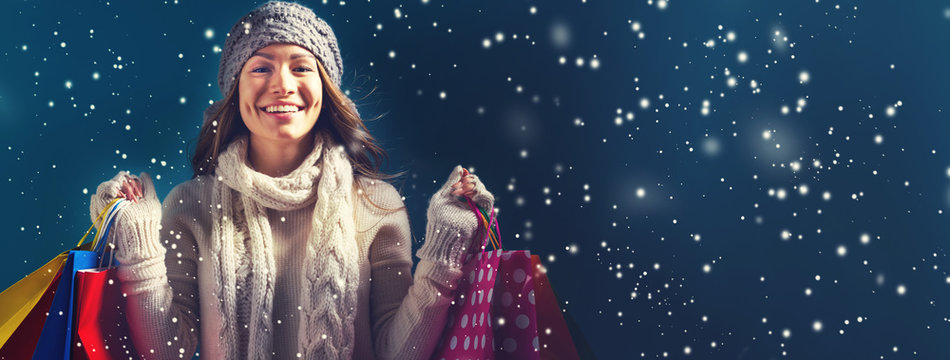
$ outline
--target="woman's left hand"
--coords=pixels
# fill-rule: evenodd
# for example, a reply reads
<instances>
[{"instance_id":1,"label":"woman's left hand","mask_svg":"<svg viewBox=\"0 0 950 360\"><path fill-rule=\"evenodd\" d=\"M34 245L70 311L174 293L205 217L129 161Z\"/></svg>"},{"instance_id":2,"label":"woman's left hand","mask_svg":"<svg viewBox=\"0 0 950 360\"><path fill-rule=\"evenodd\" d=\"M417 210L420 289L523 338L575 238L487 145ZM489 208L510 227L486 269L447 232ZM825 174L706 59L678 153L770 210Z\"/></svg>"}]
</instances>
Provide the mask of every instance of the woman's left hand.
<instances>
[{"instance_id":1,"label":"woman's left hand","mask_svg":"<svg viewBox=\"0 0 950 360\"><path fill-rule=\"evenodd\" d=\"M470 198L477 206L486 211L491 211L494 204L494 196L490 193L476 176L460 166L456 166L450 174L447 182L432 196L427 213L426 243L419 250L420 258L442 262L458 267L464 260L465 255L474 248L478 248L481 244L481 237L476 236L484 226L475 215L464 197Z\"/></svg>"},{"instance_id":2,"label":"woman's left hand","mask_svg":"<svg viewBox=\"0 0 950 360\"><path fill-rule=\"evenodd\" d=\"M449 182L443 188L442 193L448 192L445 196L453 197L457 200L456 205L469 210L465 198L471 199L477 206L486 211L491 211L494 201L494 197L486 188L476 175L472 174L466 169L460 166L456 166L449 178ZM438 200L435 196L432 200Z\"/></svg>"},{"instance_id":3,"label":"woman's left hand","mask_svg":"<svg viewBox=\"0 0 950 360\"><path fill-rule=\"evenodd\" d=\"M477 178L473 175L468 172L468 170L463 168L462 171L462 176L460 180L451 186L452 191L451 194L457 196L462 196L471 198L476 194L476 190Z\"/></svg>"}]
</instances>

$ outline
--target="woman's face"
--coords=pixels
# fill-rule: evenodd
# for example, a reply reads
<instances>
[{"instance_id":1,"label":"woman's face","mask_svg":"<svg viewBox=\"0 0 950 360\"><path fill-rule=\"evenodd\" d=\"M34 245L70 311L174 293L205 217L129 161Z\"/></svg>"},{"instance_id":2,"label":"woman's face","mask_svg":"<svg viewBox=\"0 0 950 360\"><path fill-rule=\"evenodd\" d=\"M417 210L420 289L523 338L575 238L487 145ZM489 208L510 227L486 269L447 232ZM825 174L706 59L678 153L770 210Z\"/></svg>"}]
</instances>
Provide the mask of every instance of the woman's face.
<instances>
[{"instance_id":1,"label":"woman's face","mask_svg":"<svg viewBox=\"0 0 950 360\"><path fill-rule=\"evenodd\" d=\"M252 137L270 142L298 142L312 130L320 114L323 94L322 83L317 66L317 61L313 54L300 46L288 44L272 44L255 52L244 65L240 73L239 82L239 106L241 116Z\"/></svg>"}]
</instances>

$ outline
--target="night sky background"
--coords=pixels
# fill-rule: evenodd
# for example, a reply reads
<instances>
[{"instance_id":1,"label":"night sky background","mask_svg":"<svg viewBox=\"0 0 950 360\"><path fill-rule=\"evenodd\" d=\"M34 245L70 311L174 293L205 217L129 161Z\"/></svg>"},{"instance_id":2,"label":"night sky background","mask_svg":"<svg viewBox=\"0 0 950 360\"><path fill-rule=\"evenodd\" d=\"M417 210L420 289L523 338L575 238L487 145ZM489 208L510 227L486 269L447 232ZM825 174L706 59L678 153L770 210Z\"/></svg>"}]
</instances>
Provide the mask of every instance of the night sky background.
<instances>
[{"instance_id":1,"label":"night sky background","mask_svg":"<svg viewBox=\"0 0 950 360\"><path fill-rule=\"evenodd\" d=\"M417 249L424 239L426 202L457 163L474 170L496 196L505 249L529 249L546 263L554 289L598 358L801 359L950 359L950 278L947 248L950 195L950 96L950 2L944 1L567 1L331 1L306 3L333 27L343 52L345 88L357 103L370 129L392 157L385 170L407 174L395 182L406 198ZM220 53L231 25L261 1L10 1L0 16L0 202L3 206L0 286L7 287L77 241L89 225L88 202L98 184L121 170L152 173L160 198L191 176L190 160L205 106L221 97L216 80Z\"/></svg>"}]
</instances>

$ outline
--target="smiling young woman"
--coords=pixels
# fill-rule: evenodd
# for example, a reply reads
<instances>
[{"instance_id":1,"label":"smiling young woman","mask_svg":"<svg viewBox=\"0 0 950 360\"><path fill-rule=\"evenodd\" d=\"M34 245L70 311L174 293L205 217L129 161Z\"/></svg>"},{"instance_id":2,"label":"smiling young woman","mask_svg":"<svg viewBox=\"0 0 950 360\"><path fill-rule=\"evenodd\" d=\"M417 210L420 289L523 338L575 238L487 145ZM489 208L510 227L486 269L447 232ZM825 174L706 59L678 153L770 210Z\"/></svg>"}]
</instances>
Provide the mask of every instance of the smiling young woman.
<instances>
[{"instance_id":1,"label":"smiling young woman","mask_svg":"<svg viewBox=\"0 0 950 360\"><path fill-rule=\"evenodd\" d=\"M270 2L252 11L234 25L224 47L217 81L224 97L207 108L192 161L194 178L175 187L160 203L147 173L136 177L124 172L100 185L89 206L93 218L116 196L135 201L119 213L114 232L120 280L128 302L127 314L137 352L148 358L189 358L200 345L202 357L217 359L353 359L428 358L440 338L466 255L474 251L480 231L474 214L458 196L468 196L485 209L493 207L493 197L476 178L458 165L429 202L425 242L415 255L420 259L413 275L408 216L399 193L379 170L386 155L367 130L352 101L340 90L342 63L336 38L328 25L307 8L294 3Z\"/></svg>"}]
</instances>

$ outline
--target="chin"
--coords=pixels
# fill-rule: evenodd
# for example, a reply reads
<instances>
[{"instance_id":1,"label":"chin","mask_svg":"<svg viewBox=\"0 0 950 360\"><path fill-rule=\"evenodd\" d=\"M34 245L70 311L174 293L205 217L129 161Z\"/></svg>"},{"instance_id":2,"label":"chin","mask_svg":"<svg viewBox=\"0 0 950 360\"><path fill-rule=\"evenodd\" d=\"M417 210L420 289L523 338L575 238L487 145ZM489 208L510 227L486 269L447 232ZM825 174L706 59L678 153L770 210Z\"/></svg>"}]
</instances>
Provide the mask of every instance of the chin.
<instances>
[{"instance_id":1,"label":"chin","mask_svg":"<svg viewBox=\"0 0 950 360\"><path fill-rule=\"evenodd\" d=\"M286 141L291 141L295 142L303 140L308 134L289 133L280 132L267 137L274 140L283 142Z\"/></svg>"},{"instance_id":2,"label":"chin","mask_svg":"<svg viewBox=\"0 0 950 360\"><path fill-rule=\"evenodd\" d=\"M305 131L294 129L279 129L269 137L275 140L284 141L300 141L313 134L312 129Z\"/></svg>"}]
</instances>

